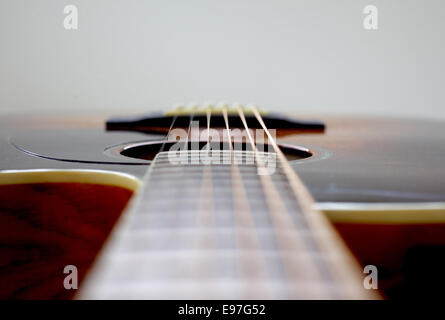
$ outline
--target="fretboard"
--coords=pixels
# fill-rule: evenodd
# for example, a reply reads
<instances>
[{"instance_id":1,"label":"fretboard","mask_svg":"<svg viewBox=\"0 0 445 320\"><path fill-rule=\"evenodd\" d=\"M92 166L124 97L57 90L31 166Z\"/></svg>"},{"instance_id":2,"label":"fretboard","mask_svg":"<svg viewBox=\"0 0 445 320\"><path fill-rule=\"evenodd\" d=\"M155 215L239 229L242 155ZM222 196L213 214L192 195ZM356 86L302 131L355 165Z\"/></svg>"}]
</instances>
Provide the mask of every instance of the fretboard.
<instances>
[{"instance_id":1,"label":"fretboard","mask_svg":"<svg viewBox=\"0 0 445 320\"><path fill-rule=\"evenodd\" d=\"M172 163L168 152L160 152L152 163L144 180L144 185L138 192L128 209L122 216L89 276L82 287L80 298L105 299L268 299L348 298L345 287L361 286L361 284L340 283L335 274L337 269L331 264L338 252L325 252L319 245L316 233L310 229L280 164L268 179L274 192L269 194L258 172L258 168L252 152L239 151L233 154L241 161L235 165L215 161L205 164L193 162L193 152L186 154L187 163ZM232 156L232 151L221 151L220 157L225 152ZM275 202L275 209L271 211L271 202Z\"/></svg>"}]
</instances>

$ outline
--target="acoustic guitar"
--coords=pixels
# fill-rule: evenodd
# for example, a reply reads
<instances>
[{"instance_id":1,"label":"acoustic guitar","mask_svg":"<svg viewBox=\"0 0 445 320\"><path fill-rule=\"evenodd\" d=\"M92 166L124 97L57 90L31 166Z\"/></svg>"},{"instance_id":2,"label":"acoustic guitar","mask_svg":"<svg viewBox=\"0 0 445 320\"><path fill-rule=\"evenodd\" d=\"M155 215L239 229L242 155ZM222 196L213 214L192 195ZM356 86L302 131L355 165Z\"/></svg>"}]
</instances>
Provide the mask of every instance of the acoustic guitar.
<instances>
[{"instance_id":1,"label":"acoustic guitar","mask_svg":"<svg viewBox=\"0 0 445 320\"><path fill-rule=\"evenodd\" d=\"M445 125L438 121L378 118L320 117L317 121L303 116L292 117L267 112L252 106L222 104L180 107L172 111L128 118L63 117L35 116L2 118L0 129L0 299L366 299L427 297L437 295L444 283L440 275L445 253Z\"/></svg>"}]
</instances>

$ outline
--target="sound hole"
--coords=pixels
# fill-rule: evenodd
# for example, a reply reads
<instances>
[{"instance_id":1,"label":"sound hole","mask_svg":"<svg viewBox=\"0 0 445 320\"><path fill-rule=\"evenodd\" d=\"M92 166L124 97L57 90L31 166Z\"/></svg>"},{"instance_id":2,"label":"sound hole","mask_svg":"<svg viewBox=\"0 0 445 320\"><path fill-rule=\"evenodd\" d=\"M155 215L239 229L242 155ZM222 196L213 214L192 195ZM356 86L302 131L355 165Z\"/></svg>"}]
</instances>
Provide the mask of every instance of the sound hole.
<instances>
[{"instance_id":1,"label":"sound hole","mask_svg":"<svg viewBox=\"0 0 445 320\"><path fill-rule=\"evenodd\" d=\"M118 150L115 153L131 158L147 160L153 160L160 151L168 151L178 142L168 142L157 141L153 142L148 142L128 144ZM281 144L279 146L282 152L284 153L288 160L300 160L308 158L313 155L311 151L305 148ZM188 142L187 146L187 150L206 150L207 144L206 142ZM230 150L230 147L227 143L219 142L212 143L211 141L210 146L211 150ZM274 152L273 146L268 144L257 144L258 150L262 152ZM252 146L248 143L240 143L235 150L244 151L252 151Z\"/></svg>"}]
</instances>

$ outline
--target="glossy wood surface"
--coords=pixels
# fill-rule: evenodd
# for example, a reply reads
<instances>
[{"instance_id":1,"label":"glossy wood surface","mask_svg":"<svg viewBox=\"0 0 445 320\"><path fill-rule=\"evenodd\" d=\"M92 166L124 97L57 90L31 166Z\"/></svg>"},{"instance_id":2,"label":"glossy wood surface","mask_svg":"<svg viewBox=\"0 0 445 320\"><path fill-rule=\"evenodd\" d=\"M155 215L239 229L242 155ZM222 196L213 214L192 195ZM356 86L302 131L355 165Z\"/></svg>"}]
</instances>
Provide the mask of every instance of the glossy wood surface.
<instances>
[{"instance_id":1,"label":"glossy wood surface","mask_svg":"<svg viewBox=\"0 0 445 320\"><path fill-rule=\"evenodd\" d=\"M291 163L318 203L354 203L397 204L401 203L424 204L445 202L445 125L438 121L421 121L402 119L319 118L327 124L326 133L297 135L280 138L280 142L306 147L314 152L314 157ZM163 136L118 132L109 133L104 130L102 119L93 120L34 118L16 118L2 119L0 129L0 170L13 170L43 168L86 169L112 170L131 174L138 178L143 177L149 162L111 155L105 151L113 146L136 141L159 140ZM425 278L434 266L441 265L440 254L445 246L443 213L439 210L434 221L428 220L407 224L403 220L398 224L389 224L383 220L371 223L348 221L334 221L338 230L362 263L377 265L381 270L382 286L388 288L388 296L401 297L414 292L418 295L424 289L434 294L435 288L428 284L440 284L437 279Z\"/></svg>"},{"instance_id":2,"label":"glossy wood surface","mask_svg":"<svg viewBox=\"0 0 445 320\"><path fill-rule=\"evenodd\" d=\"M75 294L75 290L66 290L63 285L64 279L67 275L63 272L66 265L73 265L77 267L79 284L81 282L113 226L132 194L130 190L114 186L74 183L33 183L27 184L0 185L0 299L63 299L70 298Z\"/></svg>"},{"instance_id":3,"label":"glossy wood surface","mask_svg":"<svg viewBox=\"0 0 445 320\"><path fill-rule=\"evenodd\" d=\"M316 156L311 159L292 163L317 202L413 202L438 202L445 201L445 125L438 121L426 121L403 119L375 119L319 117L326 125L326 132L322 134L309 134L288 136L278 141L312 149ZM0 133L2 138L0 142L0 169L61 168L78 168L115 170L132 174L140 178L146 171L146 161L130 158L113 156L104 152L109 147L130 142L162 139L163 135L149 135L127 132L106 132L102 117L95 119L33 118L1 119ZM11 143L29 153L17 150ZM41 157L53 158L66 161L49 160Z\"/></svg>"}]
</instances>

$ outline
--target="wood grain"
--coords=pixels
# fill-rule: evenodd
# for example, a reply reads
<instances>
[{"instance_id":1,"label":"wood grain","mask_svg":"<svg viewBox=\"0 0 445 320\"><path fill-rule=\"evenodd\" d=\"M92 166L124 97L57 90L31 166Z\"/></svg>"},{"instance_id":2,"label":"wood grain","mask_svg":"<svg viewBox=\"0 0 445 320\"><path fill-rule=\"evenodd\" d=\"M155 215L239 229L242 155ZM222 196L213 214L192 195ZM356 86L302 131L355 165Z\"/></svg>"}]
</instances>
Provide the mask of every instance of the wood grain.
<instances>
[{"instance_id":1,"label":"wood grain","mask_svg":"<svg viewBox=\"0 0 445 320\"><path fill-rule=\"evenodd\" d=\"M101 248L103 243L132 194L130 190L114 186L73 183L35 183L31 184L0 185L0 299L64 299L73 297L74 291L64 289L63 282L66 275L62 272L66 265L74 265L78 268L79 280L81 282L88 268Z\"/></svg>"}]
</instances>

